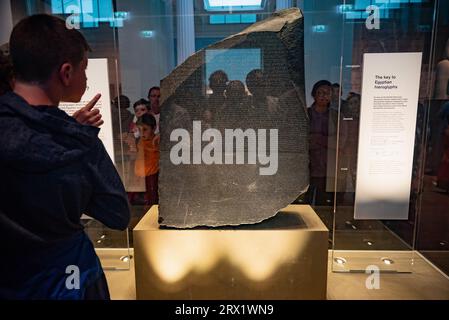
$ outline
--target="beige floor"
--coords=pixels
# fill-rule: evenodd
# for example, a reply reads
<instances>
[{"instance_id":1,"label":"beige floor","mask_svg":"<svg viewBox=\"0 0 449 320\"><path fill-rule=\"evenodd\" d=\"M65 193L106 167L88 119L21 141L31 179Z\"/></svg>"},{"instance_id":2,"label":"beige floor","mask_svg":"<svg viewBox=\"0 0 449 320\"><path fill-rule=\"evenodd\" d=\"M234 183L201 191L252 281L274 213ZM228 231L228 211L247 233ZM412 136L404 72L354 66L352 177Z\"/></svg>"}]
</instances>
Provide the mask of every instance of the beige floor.
<instances>
[{"instance_id":1,"label":"beige floor","mask_svg":"<svg viewBox=\"0 0 449 320\"><path fill-rule=\"evenodd\" d=\"M442 274L417 253L414 260L413 273L394 274L388 273L380 275L380 289L367 290L365 283L368 275L361 273L337 273L328 271L328 290L327 297L332 300L375 299L420 299L449 300L449 279ZM135 299L135 283L133 259L131 261L129 270L106 270L106 274L108 281L112 299L123 300ZM330 271L331 260L329 258L329 269ZM101 259L103 253L99 253ZM329 257L332 256L330 251Z\"/></svg>"},{"instance_id":2,"label":"beige floor","mask_svg":"<svg viewBox=\"0 0 449 320\"><path fill-rule=\"evenodd\" d=\"M327 298L330 300L428 300L449 300L449 278L434 267L418 253L415 253L413 266L411 267L412 273L381 273L379 279L380 289L367 289L366 285L366 281L369 275L362 273L350 273L328 272L328 287ZM331 259L329 259L329 271L331 267ZM329 257L332 256L330 251Z\"/></svg>"},{"instance_id":3,"label":"beige floor","mask_svg":"<svg viewBox=\"0 0 449 320\"><path fill-rule=\"evenodd\" d=\"M110 291L111 299L116 300L136 300L135 282L134 271L134 266L132 262L130 271L120 270L107 270L105 271Z\"/></svg>"}]
</instances>

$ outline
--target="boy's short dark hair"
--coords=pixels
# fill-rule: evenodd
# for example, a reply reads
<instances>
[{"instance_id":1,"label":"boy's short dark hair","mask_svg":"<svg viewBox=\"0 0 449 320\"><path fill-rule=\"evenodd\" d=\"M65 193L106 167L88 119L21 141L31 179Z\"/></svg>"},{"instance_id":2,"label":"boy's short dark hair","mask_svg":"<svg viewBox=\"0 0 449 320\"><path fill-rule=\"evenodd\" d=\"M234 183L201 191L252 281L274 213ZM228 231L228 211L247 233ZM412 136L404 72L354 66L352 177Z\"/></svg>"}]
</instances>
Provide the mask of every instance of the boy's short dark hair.
<instances>
[{"instance_id":1,"label":"boy's short dark hair","mask_svg":"<svg viewBox=\"0 0 449 320\"><path fill-rule=\"evenodd\" d=\"M71 63L77 66L83 59L86 51L91 50L83 35L75 29L68 29L64 20L50 15L40 14L28 17L22 20L14 27L10 39L10 54L14 69L15 76L18 80L30 83L42 83L48 80L53 72L61 67L65 63Z\"/></svg>"},{"instance_id":2,"label":"boy's short dark hair","mask_svg":"<svg viewBox=\"0 0 449 320\"><path fill-rule=\"evenodd\" d=\"M144 99L141 99L139 100L138 101L134 103L133 108L133 109L137 109L135 108L140 105L145 105L148 109L149 103L150 102Z\"/></svg>"},{"instance_id":3,"label":"boy's short dark hair","mask_svg":"<svg viewBox=\"0 0 449 320\"><path fill-rule=\"evenodd\" d=\"M147 114L145 114L138 120L137 125L146 125L150 126L153 130L156 128L157 124L156 120L153 115Z\"/></svg>"}]
</instances>

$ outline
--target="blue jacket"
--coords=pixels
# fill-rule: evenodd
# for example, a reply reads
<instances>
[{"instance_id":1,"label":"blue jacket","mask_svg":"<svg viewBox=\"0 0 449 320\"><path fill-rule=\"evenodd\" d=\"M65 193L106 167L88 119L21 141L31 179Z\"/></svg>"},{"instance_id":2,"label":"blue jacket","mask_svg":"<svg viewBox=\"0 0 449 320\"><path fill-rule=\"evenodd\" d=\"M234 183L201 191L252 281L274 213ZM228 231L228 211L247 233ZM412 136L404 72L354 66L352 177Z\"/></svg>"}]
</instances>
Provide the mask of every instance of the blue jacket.
<instances>
[{"instance_id":1,"label":"blue jacket","mask_svg":"<svg viewBox=\"0 0 449 320\"><path fill-rule=\"evenodd\" d=\"M102 274L102 269L91 243L84 232L80 217L84 213L98 220L110 228L124 230L128 226L130 215L126 193L120 178L98 135L99 129L79 124L71 117L56 107L42 106L31 106L21 97L13 93L8 93L0 98L0 250L6 257L0 265L0 299L83 299L84 289L96 281ZM80 290L66 287L67 278L71 275L69 266L76 266L80 273Z\"/></svg>"}]
</instances>

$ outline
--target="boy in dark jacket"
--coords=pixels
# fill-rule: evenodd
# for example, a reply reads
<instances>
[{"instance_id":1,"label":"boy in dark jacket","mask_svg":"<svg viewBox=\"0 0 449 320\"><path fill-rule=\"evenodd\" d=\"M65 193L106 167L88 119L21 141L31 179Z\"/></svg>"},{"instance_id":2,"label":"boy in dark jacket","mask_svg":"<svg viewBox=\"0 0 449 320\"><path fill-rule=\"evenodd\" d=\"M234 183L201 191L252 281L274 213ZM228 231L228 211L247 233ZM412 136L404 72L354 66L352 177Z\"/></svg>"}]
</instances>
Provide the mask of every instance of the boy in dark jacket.
<instances>
[{"instance_id":1,"label":"boy in dark jacket","mask_svg":"<svg viewBox=\"0 0 449 320\"><path fill-rule=\"evenodd\" d=\"M86 88L86 74L88 44L78 31L67 29L63 20L47 15L35 15L22 20L13 30L10 41L10 49L15 79L14 91L0 97L0 240L9 262L1 264L0 299L109 299L109 294L102 267L91 243L84 231L79 218L85 213L114 229L125 230L129 222L130 214L125 190L114 166L98 136L99 129L79 123L58 108L60 101L79 102Z\"/></svg>"}]
</instances>

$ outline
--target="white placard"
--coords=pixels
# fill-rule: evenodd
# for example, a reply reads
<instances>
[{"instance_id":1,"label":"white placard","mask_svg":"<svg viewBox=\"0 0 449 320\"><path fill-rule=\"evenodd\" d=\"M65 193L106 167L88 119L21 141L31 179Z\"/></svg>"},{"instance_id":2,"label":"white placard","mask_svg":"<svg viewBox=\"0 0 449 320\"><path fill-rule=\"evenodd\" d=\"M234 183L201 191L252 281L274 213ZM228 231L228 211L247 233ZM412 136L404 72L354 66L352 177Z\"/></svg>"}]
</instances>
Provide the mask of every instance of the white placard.
<instances>
[{"instance_id":1,"label":"white placard","mask_svg":"<svg viewBox=\"0 0 449 320\"><path fill-rule=\"evenodd\" d=\"M366 53L364 57L363 80L360 123L356 191L354 219L384 219L399 220L408 219L416 124L418 105L422 53Z\"/></svg>"},{"instance_id":2,"label":"white placard","mask_svg":"<svg viewBox=\"0 0 449 320\"><path fill-rule=\"evenodd\" d=\"M109 88L108 63L107 59L88 59L88 66L86 71L87 79L87 88L85 93L79 103L66 103L62 102L59 106L59 108L71 116L76 111L83 107L99 93L102 95L95 108L99 110L102 115L102 119L104 123L101 127L99 137L102 141L112 161L114 161L114 153L113 136L110 95Z\"/></svg>"}]
</instances>

